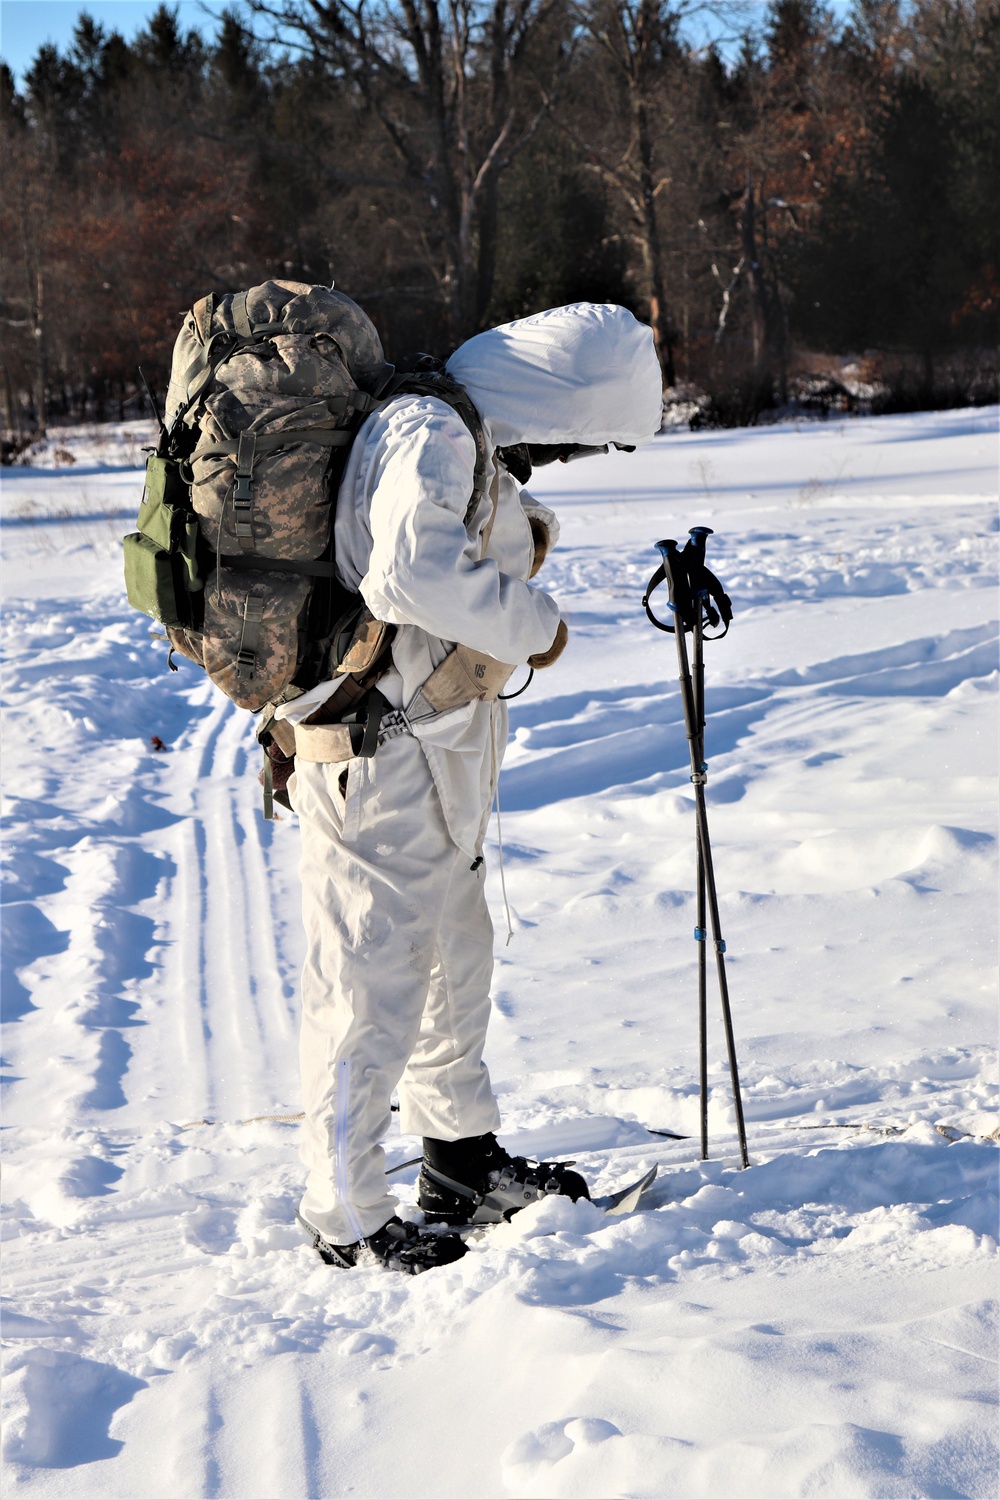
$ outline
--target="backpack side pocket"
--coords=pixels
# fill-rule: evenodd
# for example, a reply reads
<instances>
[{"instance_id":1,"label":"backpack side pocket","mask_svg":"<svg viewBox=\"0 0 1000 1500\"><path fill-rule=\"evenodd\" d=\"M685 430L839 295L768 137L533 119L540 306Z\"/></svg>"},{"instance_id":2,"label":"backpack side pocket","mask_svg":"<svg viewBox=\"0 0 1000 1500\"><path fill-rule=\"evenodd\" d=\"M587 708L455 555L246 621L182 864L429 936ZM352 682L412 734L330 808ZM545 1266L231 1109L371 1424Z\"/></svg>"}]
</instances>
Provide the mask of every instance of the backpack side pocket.
<instances>
[{"instance_id":1,"label":"backpack side pocket","mask_svg":"<svg viewBox=\"0 0 1000 1500\"><path fill-rule=\"evenodd\" d=\"M134 608L167 627L191 624L187 602L187 591L178 575L174 556L146 535L131 533L124 537L124 572L128 601Z\"/></svg>"},{"instance_id":2,"label":"backpack side pocket","mask_svg":"<svg viewBox=\"0 0 1000 1500\"><path fill-rule=\"evenodd\" d=\"M191 626L200 623L202 582L198 557L198 520L191 507L188 488L174 459L154 454L147 460L145 486L137 520L139 531L124 538L124 564L127 595L133 607L167 626Z\"/></svg>"}]
</instances>

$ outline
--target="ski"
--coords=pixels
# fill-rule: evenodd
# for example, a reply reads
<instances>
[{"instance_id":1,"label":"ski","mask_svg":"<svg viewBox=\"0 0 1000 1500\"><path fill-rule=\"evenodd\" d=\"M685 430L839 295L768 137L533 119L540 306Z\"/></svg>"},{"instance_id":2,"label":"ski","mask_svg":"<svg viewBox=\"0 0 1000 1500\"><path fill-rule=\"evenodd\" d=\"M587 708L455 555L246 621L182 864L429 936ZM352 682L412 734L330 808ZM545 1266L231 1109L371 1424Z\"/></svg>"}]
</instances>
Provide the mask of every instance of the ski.
<instances>
[{"instance_id":1,"label":"ski","mask_svg":"<svg viewBox=\"0 0 1000 1500\"><path fill-rule=\"evenodd\" d=\"M640 1208L642 1198L657 1177L658 1167L654 1165L636 1181L610 1194L591 1200L596 1208L607 1216L623 1216ZM295 1218L310 1244L325 1262L350 1269L356 1262L346 1257L338 1248L327 1242L319 1232L296 1212ZM471 1241L479 1242L485 1239L496 1225L491 1223L470 1224L449 1232L459 1235L467 1243Z\"/></svg>"},{"instance_id":2,"label":"ski","mask_svg":"<svg viewBox=\"0 0 1000 1500\"><path fill-rule=\"evenodd\" d=\"M402 1161L386 1169L386 1176L390 1177L422 1163L422 1155ZM652 1136L681 1141L694 1138L671 1130L648 1127L643 1127ZM612 1152L625 1149L632 1149L639 1143L633 1142L609 1146L585 1147L587 1154L597 1154L601 1152ZM560 1161L563 1166L575 1165L574 1161Z\"/></svg>"},{"instance_id":3,"label":"ski","mask_svg":"<svg viewBox=\"0 0 1000 1500\"><path fill-rule=\"evenodd\" d=\"M639 1205L642 1198L657 1176L658 1166L654 1165L639 1179L614 1193L592 1200L597 1208L609 1216L620 1216L634 1211ZM399 1164L387 1170L386 1175L390 1176L399 1173L408 1168L421 1164L422 1158L418 1157Z\"/></svg>"},{"instance_id":4,"label":"ski","mask_svg":"<svg viewBox=\"0 0 1000 1500\"><path fill-rule=\"evenodd\" d=\"M642 1198L657 1176L658 1168L655 1164L640 1178L614 1193L590 1200L605 1216L623 1216L641 1207ZM496 1223L479 1223L461 1227L456 1230L467 1242L479 1243L487 1239L494 1229L498 1227Z\"/></svg>"},{"instance_id":5,"label":"ski","mask_svg":"<svg viewBox=\"0 0 1000 1500\"><path fill-rule=\"evenodd\" d=\"M655 1164L641 1178L629 1185L611 1194L592 1200L595 1206L608 1216L624 1215L633 1211L639 1206L642 1198L657 1176L658 1168Z\"/></svg>"},{"instance_id":6,"label":"ski","mask_svg":"<svg viewBox=\"0 0 1000 1500\"><path fill-rule=\"evenodd\" d=\"M658 1168L655 1164L651 1169L635 1182L611 1194L592 1200L596 1206L609 1215L630 1213L636 1206L657 1175ZM423 1157L416 1157L391 1167L386 1172L387 1177L397 1174L407 1169L421 1164Z\"/></svg>"}]
</instances>

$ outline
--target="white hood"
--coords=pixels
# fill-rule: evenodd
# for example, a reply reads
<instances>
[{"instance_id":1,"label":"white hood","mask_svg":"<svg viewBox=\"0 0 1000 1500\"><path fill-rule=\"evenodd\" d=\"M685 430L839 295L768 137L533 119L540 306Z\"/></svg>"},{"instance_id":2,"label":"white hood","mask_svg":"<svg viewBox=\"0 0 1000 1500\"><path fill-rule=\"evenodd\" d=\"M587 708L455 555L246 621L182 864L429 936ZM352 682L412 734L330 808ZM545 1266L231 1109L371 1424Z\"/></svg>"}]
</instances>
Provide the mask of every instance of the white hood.
<instances>
[{"instance_id":1,"label":"white hood","mask_svg":"<svg viewBox=\"0 0 1000 1500\"><path fill-rule=\"evenodd\" d=\"M486 331L463 343L447 362L448 371L464 385L488 427L495 445L572 442L595 446L611 442L638 444L648 441L661 427L662 379L651 330L620 305L579 303L553 309Z\"/></svg>"}]
</instances>

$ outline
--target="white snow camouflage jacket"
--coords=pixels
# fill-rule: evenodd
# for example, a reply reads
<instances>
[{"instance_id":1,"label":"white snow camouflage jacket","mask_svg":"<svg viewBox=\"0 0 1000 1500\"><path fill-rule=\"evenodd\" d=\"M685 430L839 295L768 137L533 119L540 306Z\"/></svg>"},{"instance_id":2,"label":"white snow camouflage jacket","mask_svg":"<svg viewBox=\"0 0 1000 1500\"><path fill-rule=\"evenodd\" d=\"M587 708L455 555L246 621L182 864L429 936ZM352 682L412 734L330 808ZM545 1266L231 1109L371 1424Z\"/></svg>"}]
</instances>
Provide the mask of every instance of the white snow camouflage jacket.
<instances>
[{"instance_id":1,"label":"white snow camouflage jacket","mask_svg":"<svg viewBox=\"0 0 1000 1500\"><path fill-rule=\"evenodd\" d=\"M493 506L487 495L464 524L474 487L475 443L460 416L442 400L402 395L368 418L352 447L338 496L334 543L342 584L361 593L375 617L396 625L392 670L378 685L394 707L404 707L457 642L509 663L522 663L551 644L560 619L554 598L527 581L534 554L528 516L536 513L557 534L553 513L533 500L499 465L497 511L484 556L481 542ZM448 371L465 386L483 420L490 449L517 443L643 444L658 430L661 418L661 377L650 330L620 306L583 303L558 308L484 332L463 344L448 362ZM478 854L492 802L493 776L508 735L504 704L472 703L414 727L439 790L450 834L463 851ZM306 695L312 703L333 689L328 683ZM306 703L299 699L287 716L298 718Z\"/></svg>"}]
</instances>

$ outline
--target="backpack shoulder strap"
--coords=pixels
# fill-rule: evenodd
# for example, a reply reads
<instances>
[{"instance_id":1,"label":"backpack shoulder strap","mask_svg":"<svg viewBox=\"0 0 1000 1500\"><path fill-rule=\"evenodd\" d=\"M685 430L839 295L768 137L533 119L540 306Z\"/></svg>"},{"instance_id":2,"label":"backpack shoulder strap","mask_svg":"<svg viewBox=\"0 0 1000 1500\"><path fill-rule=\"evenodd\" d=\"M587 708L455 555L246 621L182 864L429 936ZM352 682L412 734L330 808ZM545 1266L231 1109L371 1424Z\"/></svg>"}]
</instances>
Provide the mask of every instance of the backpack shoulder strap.
<instances>
[{"instance_id":1,"label":"backpack shoulder strap","mask_svg":"<svg viewBox=\"0 0 1000 1500\"><path fill-rule=\"evenodd\" d=\"M233 297L230 310L236 332L242 339L252 339L254 331L248 315L248 290L243 290ZM278 322L275 331L280 331L281 326Z\"/></svg>"},{"instance_id":2,"label":"backpack shoulder strap","mask_svg":"<svg viewBox=\"0 0 1000 1500\"><path fill-rule=\"evenodd\" d=\"M436 397L452 407L461 418L472 436L476 447L476 459L473 490L465 515L465 525L469 523L480 501L489 491L488 475L491 456L482 419L466 389L442 367L422 369L412 372L398 372L379 393L379 402L383 403L401 395L428 395Z\"/></svg>"}]
</instances>

